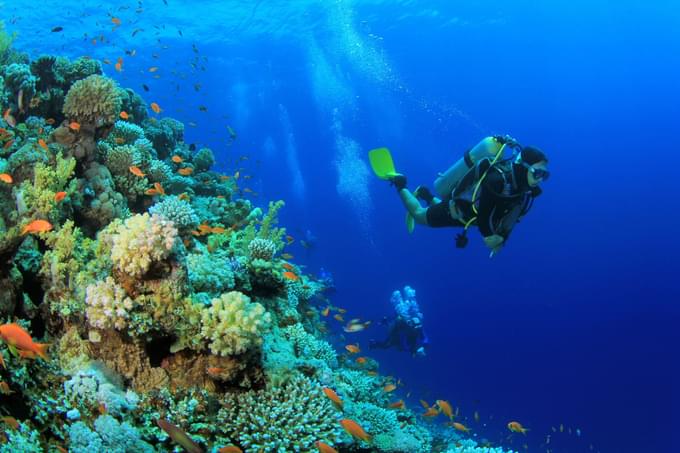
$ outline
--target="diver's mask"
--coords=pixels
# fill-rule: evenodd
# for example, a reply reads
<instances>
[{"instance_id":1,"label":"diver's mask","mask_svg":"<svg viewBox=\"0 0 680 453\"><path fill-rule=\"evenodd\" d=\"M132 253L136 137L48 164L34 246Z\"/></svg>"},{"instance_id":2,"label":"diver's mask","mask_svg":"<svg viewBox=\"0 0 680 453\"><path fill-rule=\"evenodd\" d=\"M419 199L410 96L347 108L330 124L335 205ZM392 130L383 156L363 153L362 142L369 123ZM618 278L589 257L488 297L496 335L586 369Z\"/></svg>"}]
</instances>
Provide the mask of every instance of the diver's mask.
<instances>
[{"instance_id":1,"label":"diver's mask","mask_svg":"<svg viewBox=\"0 0 680 453\"><path fill-rule=\"evenodd\" d=\"M550 173L547 169L537 168L530 165L524 162L520 163L524 167L532 174L533 178L540 182L549 180Z\"/></svg>"}]
</instances>

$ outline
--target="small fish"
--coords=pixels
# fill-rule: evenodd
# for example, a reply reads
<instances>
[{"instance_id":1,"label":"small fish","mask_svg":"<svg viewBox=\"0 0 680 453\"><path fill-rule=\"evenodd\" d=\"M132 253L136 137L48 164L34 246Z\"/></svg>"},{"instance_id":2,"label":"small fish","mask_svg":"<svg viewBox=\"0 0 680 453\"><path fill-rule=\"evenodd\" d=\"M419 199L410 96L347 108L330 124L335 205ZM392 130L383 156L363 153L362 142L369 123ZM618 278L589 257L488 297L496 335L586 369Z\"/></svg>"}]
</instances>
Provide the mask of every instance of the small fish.
<instances>
[{"instance_id":1,"label":"small fish","mask_svg":"<svg viewBox=\"0 0 680 453\"><path fill-rule=\"evenodd\" d=\"M117 72L122 72L122 68L123 62L122 58L119 58L114 67Z\"/></svg>"},{"instance_id":2,"label":"small fish","mask_svg":"<svg viewBox=\"0 0 680 453\"><path fill-rule=\"evenodd\" d=\"M382 390L387 393L393 392L397 387L393 384L386 384L388 385L384 386Z\"/></svg>"},{"instance_id":3,"label":"small fish","mask_svg":"<svg viewBox=\"0 0 680 453\"><path fill-rule=\"evenodd\" d=\"M16 323L11 323L0 326L0 338L11 347L26 351L32 351L42 358L47 360L47 352L48 344L35 343L29 333Z\"/></svg>"},{"instance_id":4,"label":"small fish","mask_svg":"<svg viewBox=\"0 0 680 453\"><path fill-rule=\"evenodd\" d=\"M243 452L239 447L231 445L223 447L222 447L218 449L218 453L243 453Z\"/></svg>"},{"instance_id":5,"label":"small fish","mask_svg":"<svg viewBox=\"0 0 680 453\"><path fill-rule=\"evenodd\" d=\"M63 31L63 27L59 26L52 28L51 31L53 33L57 33Z\"/></svg>"},{"instance_id":6,"label":"small fish","mask_svg":"<svg viewBox=\"0 0 680 453\"><path fill-rule=\"evenodd\" d=\"M348 333L354 333L362 331L366 329L371 323L372 322L368 321L364 323L353 323L351 322L344 326L343 325L343 330Z\"/></svg>"},{"instance_id":7,"label":"small fish","mask_svg":"<svg viewBox=\"0 0 680 453\"><path fill-rule=\"evenodd\" d=\"M14 144L14 140L10 140L3 145L3 149L8 149Z\"/></svg>"},{"instance_id":8,"label":"small fish","mask_svg":"<svg viewBox=\"0 0 680 453\"><path fill-rule=\"evenodd\" d=\"M78 131L79 131L81 126L80 125L78 122L73 121L67 126L72 130L77 132Z\"/></svg>"},{"instance_id":9,"label":"small fish","mask_svg":"<svg viewBox=\"0 0 680 453\"><path fill-rule=\"evenodd\" d=\"M121 111L119 115L121 119L126 120L130 119L129 118L129 114L127 112L123 111Z\"/></svg>"},{"instance_id":10,"label":"small fish","mask_svg":"<svg viewBox=\"0 0 680 453\"><path fill-rule=\"evenodd\" d=\"M237 138L237 134L231 126L227 125L227 129L231 139L234 140Z\"/></svg>"},{"instance_id":11,"label":"small fish","mask_svg":"<svg viewBox=\"0 0 680 453\"><path fill-rule=\"evenodd\" d=\"M11 113L11 108L7 108L9 109L6 109L3 115L3 118L8 125L13 128L16 126L16 121L12 114Z\"/></svg>"},{"instance_id":12,"label":"small fish","mask_svg":"<svg viewBox=\"0 0 680 453\"><path fill-rule=\"evenodd\" d=\"M34 220L25 226L22 231L22 235L35 233L39 233L51 231L53 227L51 223L45 220Z\"/></svg>"},{"instance_id":13,"label":"small fish","mask_svg":"<svg viewBox=\"0 0 680 453\"><path fill-rule=\"evenodd\" d=\"M340 322L344 322L344 318L339 314L337 314L333 316L334 319Z\"/></svg>"},{"instance_id":14,"label":"small fish","mask_svg":"<svg viewBox=\"0 0 680 453\"><path fill-rule=\"evenodd\" d=\"M181 200L188 201L190 201L190 199L189 195L185 192L181 194L177 197Z\"/></svg>"},{"instance_id":15,"label":"small fish","mask_svg":"<svg viewBox=\"0 0 680 453\"><path fill-rule=\"evenodd\" d=\"M63 191L60 191L56 193L54 197L55 202L60 202L67 196L67 192Z\"/></svg>"},{"instance_id":16,"label":"small fish","mask_svg":"<svg viewBox=\"0 0 680 453\"><path fill-rule=\"evenodd\" d=\"M178 173L183 176L188 176L192 174L193 172L193 168L191 167L186 167L178 170L177 173Z\"/></svg>"},{"instance_id":17,"label":"small fish","mask_svg":"<svg viewBox=\"0 0 680 453\"><path fill-rule=\"evenodd\" d=\"M354 344L349 344L345 346L345 349L351 354L355 354L361 352L360 348L358 343Z\"/></svg>"},{"instance_id":18,"label":"small fish","mask_svg":"<svg viewBox=\"0 0 680 453\"><path fill-rule=\"evenodd\" d=\"M347 433L356 438L368 442L371 440L371 436L363 430L359 424L354 421L350 419L341 419L340 423Z\"/></svg>"},{"instance_id":19,"label":"small fish","mask_svg":"<svg viewBox=\"0 0 680 453\"><path fill-rule=\"evenodd\" d=\"M7 184L11 184L13 183L13 179L11 175L7 173L1 173L0 176L0 181Z\"/></svg>"},{"instance_id":20,"label":"small fish","mask_svg":"<svg viewBox=\"0 0 680 453\"><path fill-rule=\"evenodd\" d=\"M233 176L235 180L238 180L240 176L240 172L238 171L237 170L234 174L234 176Z\"/></svg>"},{"instance_id":21,"label":"small fish","mask_svg":"<svg viewBox=\"0 0 680 453\"><path fill-rule=\"evenodd\" d=\"M149 88L146 84L142 84L142 86L145 92L149 92L150 89Z\"/></svg>"},{"instance_id":22,"label":"small fish","mask_svg":"<svg viewBox=\"0 0 680 453\"><path fill-rule=\"evenodd\" d=\"M23 89L20 89L17 95L17 99L18 105L20 112L24 112L23 103Z\"/></svg>"},{"instance_id":23,"label":"small fish","mask_svg":"<svg viewBox=\"0 0 680 453\"><path fill-rule=\"evenodd\" d=\"M343 402L340 397L339 397L335 391L327 387L323 387L322 390L324 393L334 404L337 407L341 410L343 409Z\"/></svg>"},{"instance_id":24,"label":"small fish","mask_svg":"<svg viewBox=\"0 0 680 453\"><path fill-rule=\"evenodd\" d=\"M478 411L475 411L473 416L475 421L476 421L478 424L480 420L480 416Z\"/></svg>"},{"instance_id":25,"label":"small fish","mask_svg":"<svg viewBox=\"0 0 680 453\"><path fill-rule=\"evenodd\" d=\"M297 281L299 280L299 276L298 276L292 272L288 271L283 273L283 277L289 280L293 281Z\"/></svg>"},{"instance_id":26,"label":"small fish","mask_svg":"<svg viewBox=\"0 0 680 453\"><path fill-rule=\"evenodd\" d=\"M454 428L459 431L468 433L470 432L469 428L464 425L464 424L458 422L454 422L450 425Z\"/></svg>"},{"instance_id":27,"label":"small fish","mask_svg":"<svg viewBox=\"0 0 680 453\"><path fill-rule=\"evenodd\" d=\"M18 421L13 417L9 416L2 416L0 419L6 424L15 430L18 430L20 426Z\"/></svg>"},{"instance_id":28,"label":"small fish","mask_svg":"<svg viewBox=\"0 0 680 453\"><path fill-rule=\"evenodd\" d=\"M154 185L154 187L158 194L163 195L165 195L166 194L164 189L160 182L155 182Z\"/></svg>"},{"instance_id":29,"label":"small fish","mask_svg":"<svg viewBox=\"0 0 680 453\"><path fill-rule=\"evenodd\" d=\"M348 311L346 309L342 308L337 308L337 311L342 314L344 314Z\"/></svg>"},{"instance_id":30,"label":"small fish","mask_svg":"<svg viewBox=\"0 0 680 453\"><path fill-rule=\"evenodd\" d=\"M208 111L208 108L206 106L202 105L201 105L198 107L199 111L206 112Z\"/></svg>"},{"instance_id":31,"label":"small fish","mask_svg":"<svg viewBox=\"0 0 680 453\"><path fill-rule=\"evenodd\" d=\"M38 142L39 146L43 149L47 151L48 150L48 146L46 142L42 139L39 139Z\"/></svg>"},{"instance_id":32,"label":"small fish","mask_svg":"<svg viewBox=\"0 0 680 453\"><path fill-rule=\"evenodd\" d=\"M158 426L166 432L173 441L184 448L188 453L204 453L200 446L193 441L185 432L173 424L163 419L157 419Z\"/></svg>"},{"instance_id":33,"label":"small fish","mask_svg":"<svg viewBox=\"0 0 680 453\"><path fill-rule=\"evenodd\" d=\"M436 400L436 404L439 408L449 419L453 419L453 411L451 406L449 402L445 400Z\"/></svg>"},{"instance_id":34,"label":"small fish","mask_svg":"<svg viewBox=\"0 0 680 453\"><path fill-rule=\"evenodd\" d=\"M330 306L329 306L325 308L321 313L324 317L327 317L329 315L330 311Z\"/></svg>"},{"instance_id":35,"label":"small fish","mask_svg":"<svg viewBox=\"0 0 680 453\"><path fill-rule=\"evenodd\" d=\"M112 63L111 62L110 60L105 58L103 61L103 63L108 65Z\"/></svg>"},{"instance_id":36,"label":"small fish","mask_svg":"<svg viewBox=\"0 0 680 453\"><path fill-rule=\"evenodd\" d=\"M367 362L367 358L362 356L355 359L355 362L362 365L366 363Z\"/></svg>"},{"instance_id":37,"label":"small fish","mask_svg":"<svg viewBox=\"0 0 680 453\"><path fill-rule=\"evenodd\" d=\"M512 421L507 424L508 429L512 432L517 433L521 433L525 435L528 430L528 429L524 428L520 422L514 421Z\"/></svg>"},{"instance_id":38,"label":"small fish","mask_svg":"<svg viewBox=\"0 0 680 453\"><path fill-rule=\"evenodd\" d=\"M6 382L2 381L0 383L0 393L7 395L14 393L9 387L9 386Z\"/></svg>"},{"instance_id":39,"label":"small fish","mask_svg":"<svg viewBox=\"0 0 680 453\"><path fill-rule=\"evenodd\" d=\"M225 372L226 371L225 368L215 367L208 367L206 370L209 375L219 375Z\"/></svg>"},{"instance_id":40,"label":"small fish","mask_svg":"<svg viewBox=\"0 0 680 453\"><path fill-rule=\"evenodd\" d=\"M53 118L50 118L46 120L46 124L51 125L52 125L57 121Z\"/></svg>"},{"instance_id":41,"label":"small fish","mask_svg":"<svg viewBox=\"0 0 680 453\"><path fill-rule=\"evenodd\" d=\"M0 365L4 368L2 369L6 369L6 365L4 361L4 358L1 352L0 354Z\"/></svg>"},{"instance_id":42,"label":"small fish","mask_svg":"<svg viewBox=\"0 0 680 453\"><path fill-rule=\"evenodd\" d=\"M282 267L287 270L292 271L294 270L294 266L293 266L289 263L285 263L281 265L283 266Z\"/></svg>"},{"instance_id":43,"label":"small fish","mask_svg":"<svg viewBox=\"0 0 680 453\"><path fill-rule=\"evenodd\" d=\"M338 453L338 451L332 447L325 443L321 441L317 441L316 440L315 445L320 453Z\"/></svg>"},{"instance_id":44,"label":"small fish","mask_svg":"<svg viewBox=\"0 0 680 453\"><path fill-rule=\"evenodd\" d=\"M294 242L294 238L292 236L288 235L287 234L285 238L288 244L289 245L290 245Z\"/></svg>"},{"instance_id":45,"label":"small fish","mask_svg":"<svg viewBox=\"0 0 680 453\"><path fill-rule=\"evenodd\" d=\"M157 114L159 114L162 110L159 105L155 102L152 102L150 105L151 109Z\"/></svg>"},{"instance_id":46,"label":"small fish","mask_svg":"<svg viewBox=\"0 0 680 453\"><path fill-rule=\"evenodd\" d=\"M201 84L200 83L196 83L195 85L194 83L194 90L198 92L201 88Z\"/></svg>"},{"instance_id":47,"label":"small fish","mask_svg":"<svg viewBox=\"0 0 680 453\"><path fill-rule=\"evenodd\" d=\"M440 414L439 413L439 412L436 408L432 407L428 407L425 413L422 414L423 417L434 417Z\"/></svg>"},{"instance_id":48,"label":"small fish","mask_svg":"<svg viewBox=\"0 0 680 453\"><path fill-rule=\"evenodd\" d=\"M399 400L397 401L392 403L387 407L394 409L402 409L405 407L405 403L404 400Z\"/></svg>"},{"instance_id":49,"label":"small fish","mask_svg":"<svg viewBox=\"0 0 680 453\"><path fill-rule=\"evenodd\" d=\"M178 155L173 155L171 159L173 163L181 163L183 162L183 158Z\"/></svg>"},{"instance_id":50,"label":"small fish","mask_svg":"<svg viewBox=\"0 0 680 453\"><path fill-rule=\"evenodd\" d=\"M130 166L129 169L130 173L138 177L145 177L146 175L136 166Z\"/></svg>"},{"instance_id":51,"label":"small fish","mask_svg":"<svg viewBox=\"0 0 680 453\"><path fill-rule=\"evenodd\" d=\"M112 17L111 20L112 23L117 26L120 26L122 22L119 18L115 17Z\"/></svg>"},{"instance_id":52,"label":"small fish","mask_svg":"<svg viewBox=\"0 0 680 453\"><path fill-rule=\"evenodd\" d=\"M207 234L211 232L213 228L206 224L201 224L200 226L199 224L198 230L203 234Z\"/></svg>"},{"instance_id":53,"label":"small fish","mask_svg":"<svg viewBox=\"0 0 680 453\"><path fill-rule=\"evenodd\" d=\"M294 259L294 256L291 254L287 253L283 253L281 256L282 258L286 260L290 260Z\"/></svg>"},{"instance_id":54,"label":"small fish","mask_svg":"<svg viewBox=\"0 0 680 453\"><path fill-rule=\"evenodd\" d=\"M221 234L226 232L226 229L222 227L213 227L211 230L212 233L215 234Z\"/></svg>"},{"instance_id":55,"label":"small fish","mask_svg":"<svg viewBox=\"0 0 680 453\"><path fill-rule=\"evenodd\" d=\"M158 71L159 67L155 66L153 66L148 69L149 72L153 73L157 71Z\"/></svg>"}]
</instances>

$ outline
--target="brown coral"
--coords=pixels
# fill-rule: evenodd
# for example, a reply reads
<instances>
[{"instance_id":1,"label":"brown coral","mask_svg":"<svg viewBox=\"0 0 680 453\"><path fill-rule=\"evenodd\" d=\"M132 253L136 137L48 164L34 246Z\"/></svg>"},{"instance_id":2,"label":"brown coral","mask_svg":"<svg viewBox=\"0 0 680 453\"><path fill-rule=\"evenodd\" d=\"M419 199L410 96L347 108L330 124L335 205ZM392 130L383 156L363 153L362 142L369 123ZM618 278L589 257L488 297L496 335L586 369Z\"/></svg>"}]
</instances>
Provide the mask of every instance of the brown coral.
<instances>
[{"instance_id":1,"label":"brown coral","mask_svg":"<svg viewBox=\"0 0 680 453\"><path fill-rule=\"evenodd\" d=\"M67 93L64 103L63 112L69 120L98 127L114 124L121 109L121 100L116 82L109 78L95 74L74 83Z\"/></svg>"}]
</instances>

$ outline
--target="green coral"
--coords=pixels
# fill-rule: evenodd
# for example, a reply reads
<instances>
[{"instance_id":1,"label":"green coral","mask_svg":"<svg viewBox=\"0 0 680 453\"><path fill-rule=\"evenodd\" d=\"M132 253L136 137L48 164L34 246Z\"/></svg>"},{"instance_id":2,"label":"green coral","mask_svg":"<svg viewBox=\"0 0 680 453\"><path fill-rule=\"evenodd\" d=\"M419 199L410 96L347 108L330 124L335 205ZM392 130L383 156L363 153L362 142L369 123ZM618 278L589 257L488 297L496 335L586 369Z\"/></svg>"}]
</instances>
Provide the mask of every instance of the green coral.
<instances>
[{"instance_id":1,"label":"green coral","mask_svg":"<svg viewBox=\"0 0 680 453\"><path fill-rule=\"evenodd\" d=\"M25 181L21 184L20 189L21 194L30 216L37 216L42 218L46 218L56 221L58 217L59 210L61 206L55 199L56 193L61 191L76 192L77 181L71 179L74 174L76 162L73 157L63 158L61 154L57 154L54 166L41 162L36 163L34 169L34 176L32 181Z\"/></svg>"},{"instance_id":2,"label":"green coral","mask_svg":"<svg viewBox=\"0 0 680 453\"><path fill-rule=\"evenodd\" d=\"M193 159L193 163L195 167L195 172L203 172L209 170L215 162L215 158L213 152L208 148L201 148L196 154Z\"/></svg>"},{"instance_id":3,"label":"green coral","mask_svg":"<svg viewBox=\"0 0 680 453\"><path fill-rule=\"evenodd\" d=\"M115 80L95 74L74 83L69 90L64 101L63 113L70 119L80 123L93 125L97 127L113 124L118 116L121 106L121 101Z\"/></svg>"},{"instance_id":4,"label":"green coral","mask_svg":"<svg viewBox=\"0 0 680 453\"><path fill-rule=\"evenodd\" d=\"M201 335L210 341L209 347L214 354L226 356L242 353L252 347L262 345L262 334L268 329L271 322L271 317L261 304L251 302L249 297L237 291L233 291L211 300L211 306L203 310Z\"/></svg>"},{"instance_id":5,"label":"green coral","mask_svg":"<svg viewBox=\"0 0 680 453\"><path fill-rule=\"evenodd\" d=\"M225 394L222 408L218 414L218 420L226 431L227 436L245 447L246 453L262 451L273 452L289 452L312 451L316 449L315 442L320 440L330 444L338 443L342 435L337 412L329 400L322 392L321 386L315 382L302 376L297 376L278 385L273 385L263 391L251 391L240 394Z\"/></svg>"},{"instance_id":6,"label":"green coral","mask_svg":"<svg viewBox=\"0 0 680 453\"><path fill-rule=\"evenodd\" d=\"M214 253L192 253L187 255L187 264L189 280L194 291L208 293L210 296L215 297L224 292L234 288L235 284L235 276L233 270L233 260L226 251L219 250Z\"/></svg>"}]
</instances>

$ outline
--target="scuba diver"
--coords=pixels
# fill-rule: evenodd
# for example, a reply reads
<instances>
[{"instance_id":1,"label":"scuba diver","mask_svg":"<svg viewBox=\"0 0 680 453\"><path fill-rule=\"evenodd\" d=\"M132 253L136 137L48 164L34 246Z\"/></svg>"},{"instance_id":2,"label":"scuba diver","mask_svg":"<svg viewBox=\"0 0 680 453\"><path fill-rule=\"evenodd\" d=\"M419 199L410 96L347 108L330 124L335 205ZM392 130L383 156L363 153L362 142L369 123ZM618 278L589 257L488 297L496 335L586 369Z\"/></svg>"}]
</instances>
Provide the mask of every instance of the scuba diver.
<instances>
[{"instance_id":1,"label":"scuba diver","mask_svg":"<svg viewBox=\"0 0 680 453\"><path fill-rule=\"evenodd\" d=\"M406 176L396 172L389 150L382 148L369 151L369 159L376 176L391 182L396 188L407 211L406 221L408 230L412 232L416 223L433 227L464 227L463 233L456 235L456 246L461 249L468 244L467 231L472 224L477 226L492 257L504 246L514 227L529 210L534 200L542 191L539 184L549 178L550 174L547 168L548 159L542 151L534 147L521 145L508 135L488 137L483 139L445 172L439 174L433 185L438 196L433 195L426 186L419 186L413 193L408 190ZM504 160L503 155L506 148L513 149L512 155ZM426 201L426 208L421 205L420 200Z\"/></svg>"},{"instance_id":2,"label":"scuba diver","mask_svg":"<svg viewBox=\"0 0 680 453\"><path fill-rule=\"evenodd\" d=\"M426 354L426 349L429 345L429 341L424 331L422 320L423 316L419 309L415 296L415 290L408 286L404 288L403 294L399 291L394 291L391 298L391 302L397 315L391 318L385 317L379 324L388 326L388 334L385 340L379 342L373 339L369 340L369 349L381 349L396 348L397 350L410 352L414 357L424 357Z\"/></svg>"}]
</instances>

